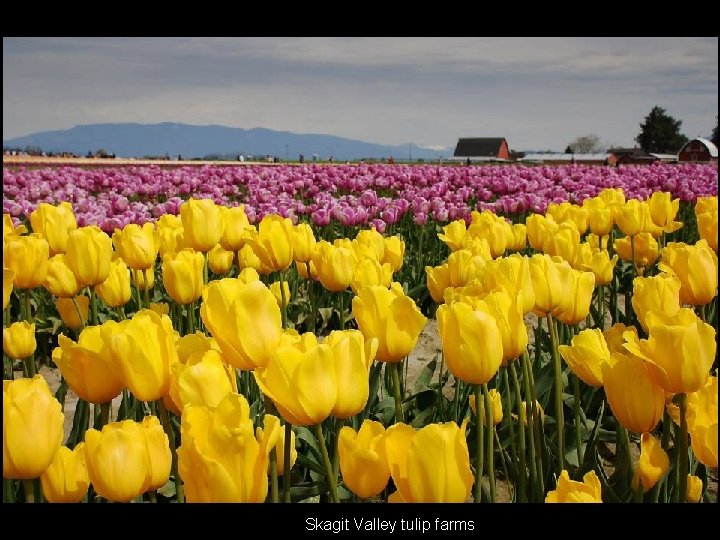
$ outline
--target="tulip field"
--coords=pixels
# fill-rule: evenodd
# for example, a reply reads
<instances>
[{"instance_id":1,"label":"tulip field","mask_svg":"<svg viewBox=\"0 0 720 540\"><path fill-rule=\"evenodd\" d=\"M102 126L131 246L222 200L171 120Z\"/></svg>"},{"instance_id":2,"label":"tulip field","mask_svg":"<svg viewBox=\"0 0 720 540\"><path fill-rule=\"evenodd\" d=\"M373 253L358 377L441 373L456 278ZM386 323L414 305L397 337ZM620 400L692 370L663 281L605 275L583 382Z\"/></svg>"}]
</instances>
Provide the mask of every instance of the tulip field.
<instances>
[{"instance_id":1,"label":"tulip field","mask_svg":"<svg viewBox=\"0 0 720 540\"><path fill-rule=\"evenodd\" d=\"M3 168L3 502L256 502L392 503L397 502L716 502L718 457L717 308L718 276L718 165L696 164L608 167L361 165L155 167L151 166ZM411 360L420 338L436 327L438 352L421 364ZM61 381L51 388L41 371L57 370Z\"/></svg>"}]
</instances>

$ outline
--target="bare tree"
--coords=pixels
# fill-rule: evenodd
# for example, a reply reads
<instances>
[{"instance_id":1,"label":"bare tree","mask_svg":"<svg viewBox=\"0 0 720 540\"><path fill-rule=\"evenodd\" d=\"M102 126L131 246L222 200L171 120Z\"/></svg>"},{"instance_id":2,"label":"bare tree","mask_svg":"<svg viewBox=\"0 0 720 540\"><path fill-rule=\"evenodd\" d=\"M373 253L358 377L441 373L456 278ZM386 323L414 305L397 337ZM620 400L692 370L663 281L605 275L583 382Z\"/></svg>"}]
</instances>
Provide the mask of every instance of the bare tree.
<instances>
[{"instance_id":1,"label":"bare tree","mask_svg":"<svg viewBox=\"0 0 720 540\"><path fill-rule=\"evenodd\" d=\"M574 153L594 153L603 152L605 149L603 144L598 136L593 134L577 137L576 139L569 143L568 148Z\"/></svg>"}]
</instances>

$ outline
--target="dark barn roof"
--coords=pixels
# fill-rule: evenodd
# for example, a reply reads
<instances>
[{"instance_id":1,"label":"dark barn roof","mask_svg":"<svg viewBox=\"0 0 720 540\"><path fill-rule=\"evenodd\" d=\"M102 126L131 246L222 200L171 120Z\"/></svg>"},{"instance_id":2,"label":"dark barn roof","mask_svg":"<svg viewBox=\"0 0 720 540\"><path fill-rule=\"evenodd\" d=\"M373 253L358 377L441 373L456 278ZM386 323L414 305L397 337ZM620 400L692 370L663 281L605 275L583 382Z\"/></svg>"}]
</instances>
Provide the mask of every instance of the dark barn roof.
<instances>
[{"instance_id":1,"label":"dark barn roof","mask_svg":"<svg viewBox=\"0 0 720 540\"><path fill-rule=\"evenodd\" d=\"M497 157L500 151L501 145L505 139L501 137L497 138L460 138L454 152L454 156L469 157Z\"/></svg>"}]
</instances>

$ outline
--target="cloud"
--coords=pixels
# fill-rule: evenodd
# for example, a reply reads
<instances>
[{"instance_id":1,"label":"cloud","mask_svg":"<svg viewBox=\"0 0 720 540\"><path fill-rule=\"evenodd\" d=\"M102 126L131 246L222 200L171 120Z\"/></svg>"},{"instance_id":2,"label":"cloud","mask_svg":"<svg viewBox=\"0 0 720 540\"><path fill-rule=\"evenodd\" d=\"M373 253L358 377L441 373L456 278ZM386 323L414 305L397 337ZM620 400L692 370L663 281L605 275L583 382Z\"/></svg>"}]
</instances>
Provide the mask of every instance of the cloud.
<instances>
[{"instance_id":1,"label":"cloud","mask_svg":"<svg viewBox=\"0 0 720 540\"><path fill-rule=\"evenodd\" d=\"M616 144L631 145L644 116L657 104L682 121L686 135L709 134L714 125L718 99L718 38L192 38L55 38L3 38L3 139L42 130L63 129L85 123L174 121L197 124L220 124L249 128L258 126L303 133L327 133L380 143L401 144L411 142L428 147L453 146L459 136L506 136L513 149L561 149L578 135L593 133Z\"/></svg>"}]
</instances>

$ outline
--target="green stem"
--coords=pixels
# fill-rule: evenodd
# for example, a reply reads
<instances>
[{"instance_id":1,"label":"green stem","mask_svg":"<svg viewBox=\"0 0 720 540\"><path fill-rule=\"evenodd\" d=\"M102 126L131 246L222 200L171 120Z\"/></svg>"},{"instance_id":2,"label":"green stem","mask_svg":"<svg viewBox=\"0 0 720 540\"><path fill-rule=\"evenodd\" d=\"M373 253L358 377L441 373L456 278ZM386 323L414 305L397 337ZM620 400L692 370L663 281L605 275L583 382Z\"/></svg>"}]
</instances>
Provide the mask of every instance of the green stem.
<instances>
[{"instance_id":1,"label":"green stem","mask_svg":"<svg viewBox=\"0 0 720 540\"><path fill-rule=\"evenodd\" d=\"M23 295L24 319L31 324L34 322L31 313L30 297L30 293L29 289L23 289ZM35 351L22 363L27 366L28 377L31 378L36 374L37 374L37 370L35 360Z\"/></svg>"},{"instance_id":2,"label":"green stem","mask_svg":"<svg viewBox=\"0 0 720 540\"><path fill-rule=\"evenodd\" d=\"M184 494L182 481L178 473L178 462L175 435L170 419L169 414L164 404L162 398L156 402L162 425L169 441L172 459L171 468L171 473L173 474L177 498L177 502L180 503L184 502Z\"/></svg>"},{"instance_id":3,"label":"green stem","mask_svg":"<svg viewBox=\"0 0 720 540\"><path fill-rule=\"evenodd\" d=\"M313 334L316 329L317 307L317 301L314 284L314 281L311 276L310 262L306 262L306 267L308 279L308 285L309 293L311 304L311 315L310 330Z\"/></svg>"},{"instance_id":4,"label":"green stem","mask_svg":"<svg viewBox=\"0 0 720 540\"><path fill-rule=\"evenodd\" d=\"M493 413L492 401L488 389L487 384L482 384L482 390L485 401L485 407L487 438L487 459L486 457L490 491L490 502L495 502L495 485L494 462L494 439L493 434L494 430Z\"/></svg>"},{"instance_id":5,"label":"green stem","mask_svg":"<svg viewBox=\"0 0 720 540\"><path fill-rule=\"evenodd\" d=\"M194 301L189 303L186 307L187 312L188 334L195 334L195 326L194 305Z\"/></svg>"},{"instance_id":6,"label":"green stem","mask_svg":"<svg viewBox=\"0 0 720 540\"><path fill-rule=\"evenodd\" d=\"M581 426L581 413L580 390L580 382L578 376L573 376L574 386L574 395L575 429L575 441L578 460L578 466L582 466L584 458L582 447Z\"/></svg>"},{"instance_id":7,"label":"green stem","mask_svg":"<svg viewBox=\"0 0 720 540\"><path fill-rule=\"evenodd\" d=\"M340 326L340 330L345 330L345 316L344 299L344 295L345 291L339 291L339 314Z\"/></svg>"},{"instance_id":8,"label":"green stem","mask_svg":"<svg viewBox=\"0 0 720 540\"><path fill-rule=\"evenodd\" d=\"M525 487L526 477L526 446L525 431L527 422L526 417L526 412L522 405L521 390L514 362L509 363L509 369L512 380L515 393L515 399L518 412L519 424L519 463L518 478L519 486L518 490L520 503L527 502L527 495ZM532 450L531 467L531 472L533 484L535 484L537 474L534 457L534 446L531 439Z\"/></svg>"},{"instance_id":9,"label":"green stem","mask_svg":"<svg viewBox=\"0 0 720 540\"><path fill-rule=\"evenodd\" d=\"M279 503L278 473L277 466L277 452L274 446L270 453L270 471L271 481L270 485L271 499L271 503ZM264 401L265 409L264 414L272 414L276 411L272 400L266 396L264 396Z\"/></svg>"},{"instance_id":10,"label":"green stem","mask_svg":"<svg viewBox=\"0 0 720 540\"><path fill-rule=\"evenodd\" d=\"M80 308L77 302L75 297L71 299L74 306L80 322L80 327L79 331L81 331L84 329L85 323L82 316Z\"/></svg>"},{"instance_id":11,"label":"green stem","mask_svg":"<svg viewBox=\"0 0 720 540\"><path fill-rule=\"evenodd\" d=\"M143 283L145 306L148 310L150 306L150 302L149 289L150 289L149 284L147 271L148 270L144 269L143 270L142 269L144 285Z\"/></svg>"},{"instance_id":12,"label":"green stem","mask_svg":"<svg viewBox=\"0 0 720 540\"><path fill-rule=\"evenodd\" d=\"M398 362L393 362L387 364L391 369L393 381L393 387L395 404L396 414L396 422L400 423L404 422L403 415L402 404L399 375L398 370Z\"/></svg>"},{"instance_id":13,"label":"green stem","mask_svg":"<svg viewBox=\"0 0 720 540\"><path fill-rule=\"evenodd\" d=\"M484 432L482 420L484 409L481 398L482 387L479 384L475 386L476 422L477 446L478 461L476 470L474 503L480 503L482 491L481 481L484 465L484 455L483 451L484 447Z\"/></svg>"},{"instance_id":14,"label":"green stem","mask_svg":"<svg viewBox=\"0 0 720 540\"><path fill-rule=\"evenodd\" d=\"M14 485L14 481L4 478L3 479L3 503L12 503L16 502L15 500Z\"/></svg>"},{"instance_id":15,"label":"green stem","mask_svg":"<svg viewBox=\"0 0 720 540\"><path fill-rule=\"evenodd\" d=\"M663 451L668 452L669 447L671 424L670 417L667 412L667 408L665 408L663 415L661 445ZM652 501L655 503L659 502L660 493L663 488L662 486L667 486L668 477L667 475L657 483L653 490Z\"/></svg>"},{"instance_id":16,"label":"green stem","mask_svg":"<svg viewBox=\"0 0 720 540\"><path fill-rule=\"evenodd\" d=\"M644 494L642 482L638 480L637 484L638 484L633 493L633 503L642 503L643 501L643 494Z\"/></svg>"},{"instance_id":17,"label":"green stem","mask_svg":"<svg viewBox=\"0 0 720 540\"><path fill-rule=\"evenodd\" d=\"M122 307L116 307L115 310L119 321L122 321L126 319L124 311Z\"/></svg>"},{"instance_id":18,"label":"green stem","mask_svg":"<svg viewBox=\"0 0 720 540\"><path fill-rule=\"evenodd\" d=\"M339 439L340 431L345 423L345 419L337 419L335 426L335 439L333 447L333 459L332 463L333 467L333 477L336 482L336 486L340 467L339 458Z\"/></svg>"},{"instance_id":19,"label":"green stem","mask_svg":"<svg viewBox=\"0 0 720 540\"><path fill-rule=\"evenodd\" d=\"M22 481L24 489L25 495L25 503L34 503L35 501L33 480L24 480Z\"/></svg>"},{"instance_id":20,"label":"green stem","mask_svg":"<svg viewBox=\"0 0 720 540\"><path fill-rule=\"evenodd\" d=\"M283 500L287 503L291 502L290 494L291 480L290 462L291 454L292 430L292 426L289 421L285 423L284 444L283 467Z\"/></svg>"},{"instance_id":21,"label":"green stem","mask_svg":"<svg viewBox=\"0 0 720 540\"><path fill-rule=\"evenodd\" d=\"M322 425L317 423L314 427L316 436L321 452L327 475L330 492L331 500L335 503L339 502L337 491L336 479L333 475L333 470L327 450L325 439L322 430Z\"/></svg>"},{"instance_id":22,"label":"green stem","mask_svg":"<svg viewBox=\"0 0 720 540\"><path fill-rule=\"evenodd\" d=\"M558 476L561 472L565 467L564 462L565 447L564 438L564 430L565 424L564 420L563 401L562 366L558 352L558 346L557 329L550 313L548 313L546 319L551 336L552 348L552 354L554 370L554 385L557 432Z\"/></svg>"},{"instance_id":23,"label":"green stem","mask_svg":"<svg viewBox=\"0 0 720 540\"><path fill-rule=\"evenodd\" d=\"M512 465L516 478L518 475L517 466L518 468L518 459L513 422L510 414L506 414L503 420L509 430ZM507 397L507 405L506 410L508 411L512 410L512 396L510 390L508 372L507 366L502 372L505 394Z\"/></svg>"},{"instance_id":24,"label":"green stem","mask_svg":"<svg viewBox=\"0 0 720 540\"><path fill-rule=\"evenodd\" d=\"M208 253L206 252L204 253L203 254L204 258L203 273L203 285L207 285L209 281L208 259Z\"/></svg>"},{"instance_id":25,"label":"green stem","mask_svg":"<svg viewBox=\"0 0 720 540\"><path fill-rule=\"evenodd\" d=\"M281 306L281 318L283 330L288 327L287 310L287 301L285 287L284 288L286 271L281 269L280 274L280 280Z\"/></svg>"},{"instance_id":26,"label":"green stem","mask_svg":"<svg viewBox=\"0 0 720 540\"><path fill-rule=\"evenodd\" d=\"M679 480L678 485L677 502L686 502L688 469L688 436L687 411L687 398L686 394L682 393L678 397L678 405L680 413L680 429L678 445L678 452L677 456L678 462Z\"/></svg>"},{"instance_id":27,"label":"green stem","mask_svg":"<svg viewBox=\"0 0 720 540\"><path fill-rule=\"evenodd\" d=\"M142 309L141 292L140 294L139 280L135 279L135 288L136 296L137 308L138 310ZM134 276L134 271L132 271Z\"/></svg>"},{"instance_id":28,"label":"green stem","mask_svg":"<svg viewBox=\"0 0 720 540\"><path fill-rule=\"evenodd\" d=\"M544 497L544 469L542 455L543 445L543 441L541 437L541 419L537 410L537 399L532 368L527 350L523 352L523 368L525 384L526 398L526 411L528 420L529 434L532 440L531 451L531 457L536 462L537 476L537 484L535 484L537 493L537 500L542 501Z\"/></svg>"},{"instance_id":29,"label":"green stem","mask_svg":"<svg viewBox=\"0 0 720 540\"><path fill-rule=\"evenodd\" d=\"M599 308L600 317L599 326L602 331L605 327L605 311L604 290L604 286L599 286L598 290Z\"/></svg>"},{"instance_id":30,"label":"green stem","mask_svg":"<svg viewBox=\"0 0 720 540\"><path fill-rule=\"evenodd\" d=\"M443 418L444 401L443 396L443 389L444 385L443 381L444 359L444 352L441 351L440 356L440 368L438 378L438 403L439 417Z\"/></svg>"},{"instance_id":31,"label":"green stem","mask_svg":"<svg viewBox=\"0 0 720 540\"><path fill-rule=\"evenodd\" d=\"M111 402L107 402L100 405L100 429L105 425L109 423L110 419L111 411Z\"/></svg>"}]
</instances>

